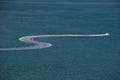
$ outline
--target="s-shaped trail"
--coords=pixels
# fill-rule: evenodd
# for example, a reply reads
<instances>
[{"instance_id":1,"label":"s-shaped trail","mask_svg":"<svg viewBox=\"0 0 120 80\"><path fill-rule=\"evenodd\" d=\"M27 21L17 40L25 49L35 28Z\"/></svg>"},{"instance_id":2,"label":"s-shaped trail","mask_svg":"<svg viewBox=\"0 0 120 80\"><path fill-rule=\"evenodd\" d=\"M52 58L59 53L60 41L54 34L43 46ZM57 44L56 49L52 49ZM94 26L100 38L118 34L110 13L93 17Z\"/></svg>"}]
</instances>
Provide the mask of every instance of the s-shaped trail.
<instances>
[{"instance_id":1,"label":"s-shaped trail","mask_svg":"<svg viewBox=\"0 0 120 80\"><path fill-rule=\"evenodd\" d=\"M69 34L55 35L41 35L27 36L21 37L20 36L19 41L27 43L31 43L34 45L32 46L23 47L9 48L0 48L0 51L5 51L18 50L27 50L38 49L50 47L53 45L50 43L44 42L40 42L33 39L37 38L50 37L81 37L79 36L84 37L98 37L102 36L100 37L104 36L108 36L111 34L107 33L104 33L106 34Z\"/></svg>"}]
</instances>

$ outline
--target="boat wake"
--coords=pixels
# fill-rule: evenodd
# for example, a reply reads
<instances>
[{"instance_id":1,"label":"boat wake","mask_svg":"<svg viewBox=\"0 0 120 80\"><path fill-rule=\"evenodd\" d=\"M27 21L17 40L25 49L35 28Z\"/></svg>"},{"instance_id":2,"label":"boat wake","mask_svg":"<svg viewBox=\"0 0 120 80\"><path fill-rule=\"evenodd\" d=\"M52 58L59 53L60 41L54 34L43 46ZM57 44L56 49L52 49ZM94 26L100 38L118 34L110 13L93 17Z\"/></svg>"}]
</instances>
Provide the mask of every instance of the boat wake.
<instances>
[{"instance_id":1,"label":"boat wake","mask_svg":"<svg viewBox=\"0 0 120 80\"><path fill-rule=\"evenodd\" d=\"M51 43L43 42L36 41L33 39L37 38L48 37L75 37L73 36L80 37L80 36L87 37L98 37L103 36L107 36L111 35L108 33L104 33L106 34L71 34L57 35L41 35L31 36L27 36L21 37L18 39L22 42L35 44L32 46L25 47L11 48L0 48L0 51L4 51L17 50L27 50L38 49L50 47L53 45Z\"/></svg>"}]
</instances>

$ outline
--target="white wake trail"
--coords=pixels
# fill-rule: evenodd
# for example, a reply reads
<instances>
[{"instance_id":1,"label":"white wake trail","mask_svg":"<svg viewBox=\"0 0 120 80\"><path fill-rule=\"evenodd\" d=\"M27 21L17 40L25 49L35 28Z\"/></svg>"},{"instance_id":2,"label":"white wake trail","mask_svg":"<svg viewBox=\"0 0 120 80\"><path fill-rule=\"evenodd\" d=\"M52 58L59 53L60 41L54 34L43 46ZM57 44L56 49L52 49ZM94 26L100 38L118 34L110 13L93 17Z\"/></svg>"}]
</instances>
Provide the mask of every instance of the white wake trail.
<instances>
[{"instance_id":1,"label":"white wake trail","mask_svg":"<svg viewBox=\"0 0 120 80\"><path fill-rule=\"evenodd\" d=\"M32 36L28 36L20 37L19 40L26 43L31 43L35 45L26 47L10 48L0 48L0 51L4 51L17 50L27 50L38 49L50 47L53 45L51 43L43 42L36 41L33 39L37 38L48 37L75 37L73 36L80 37L80 36L87 37L98 37L103 36L107 36L111 35L108 33L104 33L106 34L83 34L85 35L81 34L71 34L57 35L40 35Z\"/></svg>"}]
</instances>

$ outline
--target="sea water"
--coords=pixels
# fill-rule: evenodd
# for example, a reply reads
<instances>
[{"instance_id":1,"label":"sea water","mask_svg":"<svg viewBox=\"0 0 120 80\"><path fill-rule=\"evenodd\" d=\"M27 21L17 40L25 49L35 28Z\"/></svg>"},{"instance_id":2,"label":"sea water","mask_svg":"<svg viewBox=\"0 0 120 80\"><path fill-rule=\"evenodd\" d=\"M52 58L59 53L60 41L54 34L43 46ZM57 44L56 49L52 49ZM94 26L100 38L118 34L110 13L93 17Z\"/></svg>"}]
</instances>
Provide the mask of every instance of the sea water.
<instances>
[{"instance_id":1,"label":"sea water","mask_svg":"<svg viewBox=\"0 0 120 80\"><path fill-rule=\"evenodd\" d=\"M46 0L13 0L9 1L9 0L0 1L0 48L7 48L32 46L32 44L20 42L18 39L23 36L40 35L46 35L81 34L95 34L110 33L110 36L92 37L83 37L85 36L79 37L55 37L35 38L39 42L47 42L52 44L53 46L48 48L32 50L4 51L0 51L0 80L120 80L120 42L119 43L120 35L120 28L119 30L120 22L120 2L116 0L90 0L92 1L86 0L50 0L52 1Z\"/></svg>"}]
</instances>

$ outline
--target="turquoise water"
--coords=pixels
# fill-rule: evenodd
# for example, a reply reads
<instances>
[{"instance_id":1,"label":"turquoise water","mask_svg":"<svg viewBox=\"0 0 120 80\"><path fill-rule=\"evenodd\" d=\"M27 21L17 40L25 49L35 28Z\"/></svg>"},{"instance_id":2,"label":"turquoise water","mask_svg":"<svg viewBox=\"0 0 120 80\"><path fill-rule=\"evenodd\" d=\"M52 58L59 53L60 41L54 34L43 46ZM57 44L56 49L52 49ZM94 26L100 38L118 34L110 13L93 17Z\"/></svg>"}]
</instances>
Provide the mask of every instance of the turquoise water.
<instances>
[{"instance_id":1,"label":"turquoise water","mask_svg":"<svg viewBox=\"0 0 120 80\"><path fill-rule=\"evenodd\" d=\"M0 48L28 46L32 44L23 43L17 40L19 37L31 35L55 34L96 34L109 32L111 35L107 37L66 37L44 38L37 38L38 41L48 42L53 44L53 46L48 48L40 49L36 50L18 51L0 51L0 80L120 80L120 41L119 43L120 35L120 31L119 27L120 23L120 5L119 1L108 0L96 0L98 1L92 0L91 2L87 0L83 1L76 0L72 1L73 0L65 1L53 0L49 1L45 0L43 3L43 0L16 0L12 1L0 1L0 6L1 4L0 11Z\"/></svg>"}]
</instances>

